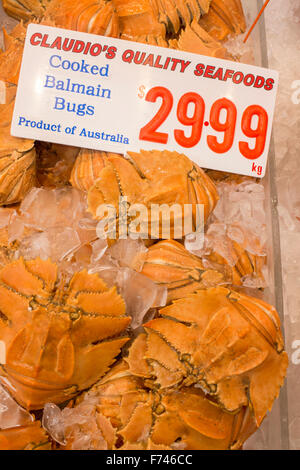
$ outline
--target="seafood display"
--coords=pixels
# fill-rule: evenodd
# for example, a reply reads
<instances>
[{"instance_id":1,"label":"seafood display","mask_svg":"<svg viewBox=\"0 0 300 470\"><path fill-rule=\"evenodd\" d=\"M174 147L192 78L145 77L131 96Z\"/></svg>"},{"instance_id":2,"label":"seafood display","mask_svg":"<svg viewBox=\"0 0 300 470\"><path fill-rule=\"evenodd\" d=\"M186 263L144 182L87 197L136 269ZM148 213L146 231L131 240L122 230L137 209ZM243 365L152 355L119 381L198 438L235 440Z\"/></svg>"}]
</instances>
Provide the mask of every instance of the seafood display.
<instances>
[{"instance_id":1,"label":"seafood display","mask_svg":"<svg viewBox=\"0 0 300 470\"><path fill-rule=\"evenodd\" d=\"M60 416L63 448L76 449L81 441L83 448L132 450L159 449L239 449L247 438L257 429L278 394L286 372L288 359L284 351L278 315L272 307L259 300L220 287L199 290L195 293L181 298L159 312L159 317L144 324L145 332L138 335L129 349L127 356L86 393L80 396L72 409L65 409ZM46 414L45 424L51 434L51 423Z\"/></svg>"},{"instance_id":2,"label":"seafood display","mask_svg":"<svg viewBox=\"0 0 300 470\"><path fill-rule=\"evenodd\" d=\"M2 0L4 11L19 22L10 33L4 31L4 50L0 52L0 82L3 92L0 104L0 284L0 450L210 450L241 449L246 441L261 425L280 393L288 366L279 316L275 308L264 300L264 288L268 286L263 186L253 178L202 169L186 155L170 150L128 151L125 155L17 138L9 134L27 25L31 22L234 60L226 41L245 32L246 26L241 0L81 0L74 3L69 0ZM5 408L25 420L2 420L1 393L3 387ZM204 226L202 247L193 244L188 237ZM98 208L107 205L117 217L113 222ZM169 215L168 226L163 211L154 212L152 207L163 207ZM139 228L137 237L126 238L132 227ZM147 215L137 215L137 207L145 207ZM250 198L257 210L247 213ZM105 240L99 235L101 226L106 235Z\"/></svg>"}]
</instances>

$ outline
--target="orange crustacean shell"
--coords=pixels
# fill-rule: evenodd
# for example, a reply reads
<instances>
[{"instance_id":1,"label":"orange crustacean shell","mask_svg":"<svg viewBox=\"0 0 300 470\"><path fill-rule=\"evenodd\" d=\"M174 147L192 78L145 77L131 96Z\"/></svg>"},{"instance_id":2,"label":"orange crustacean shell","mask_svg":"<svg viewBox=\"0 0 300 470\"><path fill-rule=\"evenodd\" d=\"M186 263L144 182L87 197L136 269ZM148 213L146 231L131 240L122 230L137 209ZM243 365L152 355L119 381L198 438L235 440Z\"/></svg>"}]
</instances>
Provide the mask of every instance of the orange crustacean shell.
<instances>
[{"instance_id":1,"label":"orange crustacean shell","mask_svg":"<svg viewBox=\"0 0 300 470\"><path fill-rule=\"evenodd\" d=\"M3 8L7 14L14 18L18 20L22 20L26 21L34 19L38 19L42 17L45 11L45 9L50 0L22 0L21 2L17 0L2 0Z\"/></svg>"},{"instance_id":2,"label":"orange crustacean shell","mask_svg":"<svg viewBox=\"0 0 300 470\"><path fill-rule=\"evenodd\" d=\"M187 52L188 52L214 57L230 60L232 58L225 47L220 42L216 40L203 28L195 21L194 21L184 29L180 34L179 39L171 39L169 42L169 47Z\"/></svg>"},{"instance_id":3,"label":"orange crustacean shell","mask_svg":"<svg viewBox=\"0 0 300 470\"><path fill-rule=\"evenodd\" d=\"M153 386L160 389L194 385L200 386L205 392L213 396L219 405L229 412L235 412L245 406L250 408L258 427L278 395L284 380L288 364L288 358L284 348L279 318L275 309L265 302L222 287L198 291L174 302L170 305L160 310L160 317L150 321L144 325L146 335L139 348L131 351L127 359L131 372L139 371L142 376L148 370L147 378L153 380Z\"/></svg>"},{"instance_id":4,"label":"orange crustacean shell","mask_svg":"<svg viewBox=\"0 0 300 470\"><path fill-rule=\"evenodd\" d=\"M26 139L13 137L10 133L10 124L13 111L16 88L14 85L10 85L6 83L6 100L5 104L0 104L0 205L4 205L13 204L21 201L27 193L36 183L36 154L33 141Z\"/></svg>"},{"instance_id":5,"label":"orange crustacean shell","mask_svg":"<svg viewBox=\"0 0 300 470\"><path fill-rule=\"evenodd\" d=\"M199 21L200 26L206 30L215 40L223 41L231 35L238 35L245 32L246 26L242 5L240 0L212 0L208 14L203 15Z\"/></svg>"},{"instance_id":6,"label":"orange crustacean shell","mask_svg":"<svg viewBox=\"0 0 300 470\"><path fill-rule=\"evenodd\" d=\"M3 33L4 51L0 55L1 58L0 63L0 80L1 80L11 85L17 85L19 76L22 58L23 50L23 46L25 38L26 33L26 29L22 23L20 23L14 27L12 31L8 34L4 28Z\"/></svg>"},{"instance_id":7,"label":"orange crustacean shell","mask_svg":"<svg viewBox=\"0 0 300 470\"><path fill-rule=\"evenodd\" d=\"M76 160L72 170L70 181L73 187L83 191L88 191L96 182L100 175L102 170L106 165L109 155L114 155L118 156L118 154L109 153L100 151L85 149L81 149Z\"/></svg>"},{"instance_id":8,"label":"orange crustacean shell","mask_svg":"<svg viewBox=\"0 0 300 470\"><path fill-rule=\"evenodd\" d=\"M181 298L201 288L205 288L219 285L226 282L226 276L221 272L211 269L205 268L201 259L185 249L183 245L176 241L172 240L165 240L151 246L147 252L141 273L160 285L168 287L168 302Z\"/></svg>"},{"instance_id":9,"label":"orange crustacean shell","mask_svg":"<svg viewBox=\"0 0 300 470\"><path fill-rule=\"evenodd\" d=\"M16 38L16 36L24 37L26 30L19 24L13 31L11 35L5 34L5 51L0 54L0 83L2 90L2 95L0 103L0 205L9 204L13 204L22 200L27 192L35 185L36 179L36 153L34 147L34 142L31 140L13 137L10 132L10 128L13 111L19 73L23 49L23 43Z\"/></svg>"},{"instance_id":10,"label":"orange crustacean shell","mask_svg":"<svg viewBox=\"0 0 300 470\"><path fill-rule=\"evenodd\" d=\"M17 401L28 409L38 409L48 402L60 403L69 399L80 391L89 387L105 374L128 339L123 335L130 322L130 318L125 314L125 303L115 288L108 289L103 281L95 274L91 275L84 271L75 274L67 285L58 281L57 266L49 261L35 260L25 261L21 258L0 270L0 340L5 343L6 355L5 363L0 365L0 380L8 389Z\"/></svg>"},{"instance_id":11,"label":"orange crustacean shell","mask_svg":"<svg viewBox=\"0 0 300 470\"><path fill-rule=\"evenodd\" d=\"M11 262L15 259L16 251L18 247L18 241L10 241L9 236L8 226L0 228L0 268ZM8 217L12 218L11 217L14 213L14 209L10 208L1 208L2 214L7 213Z\"/></svg>"},{"instance_id":12,"label":"orange crustacean shell","mask_svg":"<svg viewBox=\"0 0 300 470\"><path fill-rule=\"evenodd\" d=\"M158 9L155 1L147 0L138 1L136 0L113 0L119 20L120 28L121 38L126 39L131 39L136 40L135 38L144 35L151 35L165 39L165 28L164 24L160 23L158 19Z\"/></svg>"},{"instance_id":13,"label":"orange crustacean shell","mask_svg":"<svg viewBox=\"0 0 300 470\"><path fill-rule=\"evenodd\" d=\"M81 0L77 2L73 2L69 0L22 0L22 2L15 0L2 0L4 10L11 16L19 20L37 20L41 21L45 24L50 20L55 26L78 31L114 37L119 36L119 21L112 2L109 0Z\"/></svg>"},{"instance_id":14,"label":"orange crustacean shell","mask_svg":"<svg viewBox=\"0 0 300 470\"><path fill-rule=\"evenodd\" d=\"M3 242L3 246L0 242L0 268L1 268L10 263L14 260L15 252L14 245L9 243L10 242L5 242L5 245Z\"/></svg>"},{"instance_id":15,"label":"orange crustacean shell","mask_svg":"<svg viewBox=\"0 0 300 470\"><path fill-rule=\"evenodd\" d=\"M36 142L35 146L37 154L37 178L38 182L41 186L54 188L61 187L68 185L73 167L80 150L79 148L60 144L56 144L44 142Z\"/></svg>"},{"instance_id":16,"label":"orange crustacean shell","mask_svg":"<svg viewBox=\"0 0 300 470\"><path fill-rule=\"evenodd\" d=\"M226 49L215 37L211 36L205 27L200 26L198 22L202 15L208 12L210 3L208 0L183 2L167 1L154 2L149 0L138 2L134 0L114 0L116 10L119 15L121 38L138 42L191 52L216 57L231 59Z\"/></svg>"},{"instance_id":17,"label":"orange crustacean shell","mask_svg":"<svg viewBox=\"0 0 300 470\"><path fill-rule=\"evenodd\" d=\"M243 278L247 277L251 277L254 279L260 280L264 286L265 281L263 273L263 269L266 265L267 261L266 255L256 255L251 253L247 250L240 244L233 240L228 239L232 252L232 256L235 260L235 264L230 267L232 274L232 285L237 286L243 286ZM206 259L212 262L217 264L229 266L228 261L221 255L217 251L213 251L208 255L207 254Z\"/></svg>"},{"instance_id":18,"label":"orange crustacean shell","mask_svg":"<svg viewBox=\"0 0 300 470\"><path fill-rule=\"evenodd\" d=\"M51 450L51 443L46 433L41 426L39 421L36 421L31 424L0 430L0 450Z\"/></svg>"},{"instance_id":19,"label":"orange crustacean shell","mask_svg":"<svg viewBox=\"0 0 300 470\"><path fill-rule=\"evenodd\" d=\"M145 34L163 36L177 34L181 27L189 24L194 20L198 21L202 15L208 12L209 6L211 0L189 0L185 1L165 0L144 0L140 1L134 0L113 0L117 13L120 18L120 25L122 37L127 39Z\"/></svg>"},{"instance_id":20,"label":"orange crustacean shell","mask_svg":"<svg viewBox=\"0 0 300 470\"><path fill-rule=\"evenodd\" d=\"M153 205L164 205L169 208L175 204L180 211L171 217L170 223L171 227L171 237L175 234L174 226L178 221L184 235L185 229L182 217L192 215L193 225L197 227L197 204L204 206L204 222L213 210L218 200L218 196L215 186L205 173L185 155L168 151L143 151L139 153L130 152L124 157L116 154L108 156L106 166L101 172L94 186L89 190L88 195L89 210L95 218L98 218L97 213L98 208L104 204L114 206L118 214L120 197L127 198L126 202L129 208L128 214L134 221L134 216L130 212L130 207L141 203L147 210L147 220L142 219L146 226L146 231L152 230L151 235L158 238L169 238L170 236L164 237L162 222L153 216ZM157 233L153 233L153 226L156 222ZM188 211L183 205L188 205ZM190 213L185 215L185 210ZM187 233L192 232L192 228Z\"/></svg>"},{"instance_id":21,"label":"orange crustacean shell","mask_svg":"<svg viewBox=\"0 0 300 470\"><path fill-rule=\"evenodd\" d=\"M247 408L243 407L234 413L229 413L224 410L200 389L183 387L179 390L157 390L149 388L145 379L131 372L124 360L113 368L104 378L78 399L74 409L67 412L71 414L71 421L65 420L66 446L61 448L76 449L84 436L87 443L87 449L151 450L220 450L234 448L240 448L243 443L255 430L256 426ZM76 412L80 417L80 427L76 421ZM134 344L140 341L141 334L137 339Z\"/></svg>"},{"instance_id":22,"label":"orange crustacean shell","mask_svg":"<svg viewBox=\"0 0 300 470\"><path fill-rule=\"evenodd\" d=\"M231 173L221 171L213 170L206 170L206 172L211 179L216 183L223 182L230 183L239 184L246 181L251 182L255 181L252 177Z\"/></svg>"},{"instance_id":23,"label":"orange crustacean shell","mask_svg":"<svg viewBox=\"0 0 300 470\"><path fill-rule=\"evenodd\" d=\"M78 2L73 2L69 0L53 0L49 2L44 14L45 19L53 21L57 27L61 27L72 30L113 37L118 37L119 33L119 21L112 1L106 0L81 0Z\"/></svg>"}]
</instances>

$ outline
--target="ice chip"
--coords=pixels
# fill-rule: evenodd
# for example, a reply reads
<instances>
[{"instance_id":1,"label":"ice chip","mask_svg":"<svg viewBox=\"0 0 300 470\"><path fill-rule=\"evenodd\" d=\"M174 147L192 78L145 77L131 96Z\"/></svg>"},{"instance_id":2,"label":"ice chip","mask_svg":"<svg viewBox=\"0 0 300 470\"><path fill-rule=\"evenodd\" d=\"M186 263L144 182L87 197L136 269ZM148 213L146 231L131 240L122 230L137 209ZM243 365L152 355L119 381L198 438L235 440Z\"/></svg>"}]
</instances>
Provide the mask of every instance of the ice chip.
<instances>
[{"instance_id":1,"label":"ice chip","mask_svg":"<svg viewBox=\"0 0 300 470\"><path fill-rule=\"evenodd\" d=\"M266 221L265 196L265 191L264 186L260 183L245 181L238 183L230 182L222 182L218 183L218 190L220 195L220 199L214 212L212 218L213 223L225 224L228 237L242 245L244 249L253 254L263 255L267 238Z\"/></svg>"},{"instance_id":2,"label":"ice chip","mask_svg":"<svg viewBox=\"0 0 300 470\"><path fill-rule=\"evenodd\" d=\"M22 239L24 235L25 227L24 221L21 216L20 218L18 215L14 215L11 220L11 222L8 227L8 240L10 243L16 240L20 240Z\"/></svg>"},{"instance_id":3,"label":"ice chip","mask_svg":"<svg viewBox=\"0 0 300 470\"><path fill-rule=\"evenodd\" d=\"M243 63L248 64L255 64L254 60L253 51L253 46L252 39L251 35L246 43L243 42L244 36L242 35L235 35L231 37L226 41L226 48L231 55L237 60Z\"/></svg>"},{"instance_id":4,"label":"ice chip","mask_svg":"<svg viewBox=\"0 0 300 470\"><path fill-rule=\"evenodd\" d=\"M92 243L92 255L91 262L94 264L98 262L104 255L108 248L107 241L102 239L98 239Z\"/></svg>"},{"instance_id":5,"label":"ice chip","mask_svg":"<svg viewBox=\"0 0 300 470\"><path fill-rule=\"evenodd\" d=\"M73 188L66 187L57 189L41 188L33 188L23 200L20 207L20 214L23 219L25 224L37 230L45 231L50 228L61 226L71 227L78 224L79 219L83 218L86 213L87 204L85 195L79 191Z\"/></svg>"},{"instance_id":6,"label":"ice chip","mask_svg":"<svg viewBox=\"0 0 300 470\"><path fill-rule=\"evenodd\" d=\"M49 238L51 247L51 259L54 261L60 261L70 256L80 247L81 243L80 239L77 233L73 228L65 227L59 227L48 230L47 234Z\"/></svg>"},{"instance_id":7,"label":"ice chip","mask_svg":"<svg viewBox=\"0 0 300 470\"><path fill-rule=\"evenodd\" d=\"M81 242L77 233L75 230L69 227L53 227L44 232L35 233L27 237L21 242L19 250L21 255L26 259L32 259L39 257L45 260L49 258L54 262L62 261L72 255L80 246Z\"/></svg>"},{"instance_id":8,"label":"ice chip","mask_svg":"<svg viewBox=\"0 0 300 470\"><path fill-rule=\"evenodd\" d=\"M148 250L147 249L144 244L141 240L135 240L128 238L129 239L119 240L115 243L109 248L108 252L114 259L118 261L119 265L124 267L128 267L135 270L140 272L142 270L145 259L146 254Z\"/></svg>"},{"instance_id":9,"label":"ice chip","mask_svg":"<svg viewBox=\"0 0 300 470\"><path fill-rule=\"evenodd\" d=\"M38 230L44 230L51 226L54 226L56 223L57 213L55 201L55 196L54 191L40 188L33 188L24 199L21 204L20 209L20 213L23 219L25 224Z\"/></svg>"},{"instance_id":10,"label":"ice chip","mask_svg":"<svg viewBox=\"0 0 300 470\"><path fill-rule=\"evenodd\" d=\"M82 402L73 408L65 408L61 413L61 421L58 421L58 424L54 423L54 432L58 432L61 428L63 423L64 434L65 438L72 450L107 450L107 444L99 428L97 421L97 415L95 412L95 407L97 403L97 399L90 397L88 393Z\"/></svg>"},{"instance_id":11,"label":"ice chip","mask_svg":"<svg viewBox=\"0 0 300 470\"><path fill-rule=\"evenodd\" d=\"M88 271L91 274L97 273L100 277L104 280L108 287L112 287L116 285L119 268L116 261L107 255L105 255L100 258L100 260L94 263L92 260L91 266Z\"/></svg>"},{"instance_id":12,"label":"ice chip","mask_svg":"<svg viewBox=\"0 0 300 470\"><path fill-rule=\"evenodd\" d=\"M53 440L62 445L66 445L65 434L65 428L64 421L61 410L58 406L53 403L49 403L45 405L42 420L42 424L43 428L47 431Z\"/></svg>"},{"instance_id":13,"label":"ice chip","mask_svg":"<svg viewBox=\"0 0 300 470\"><path fill-rule=\"evenodd\" d=\"M158 306L157 304L161 302L165 305L166 299L166 292L162 291L161 288L148 278L141 274L128 268L121 268L118 272L116 280L121 294L126 302L126 311L132 318L131 327L134 329L141 325L146 314L153 306Z\"/></svg>"},{"instance_id":14,"label":"ice chip","mask_svg":"<svg viewBox=\"0 0 300 470\"><path fill-rule=\"evenodd\" d=\"M206 239L206 251L211 253L216 252L225 259L230 266L234 266L237 262L238 258L233 248L232 242L227 233L227 228L226 224L219 223L211 224L207 232Z\"/></svg>"},{"instance_id":15,"label":"ice chip","mask_svg":"<svg viewBox=\"0 0 300 470\"><path fill-rule=\"evenodd\" d=\"M21 407L10 395L3 386L0 385L0 429L6 429L15 427L27 425L35 420L33 416Z\"/></svg>"},{"instance_id":16,"label":"ice chip","mask_svg":"<svg viewBox=\"0 0 300 470\"><path fill-rule=\"evenodd\" d=\"M96 230L96 226L97 224L95 220L90 217L86 216L78 220L77 231L78 234L82 244L86 243L84 244L90 243L96 240L97 238Z\"/></svg>"},{"instance_id":17,"label":"ice chip","mask_svg":"<svg viewBox=\"0 0 300 470\"><path fill-rule=\"evenodd\" d=\"M51 248L50 241L46 232L39 232L29 236L22 240L19 250L21 255L26 259L30 260L39 257L44 260L50 259L51 252Z\"/></svg>"},{"instance_id":18,"label":"ice chip","mask_svg":"<svg viewBox=\"0 0 300 470\"><path fill-rule=\"evenodd\" d=\"M195 232L187 235L184 242L185 248L193 254L197 254L202 253L204 246L205 240L204 233L200 232L199 233Z\"/></svg>"}]
</instances>

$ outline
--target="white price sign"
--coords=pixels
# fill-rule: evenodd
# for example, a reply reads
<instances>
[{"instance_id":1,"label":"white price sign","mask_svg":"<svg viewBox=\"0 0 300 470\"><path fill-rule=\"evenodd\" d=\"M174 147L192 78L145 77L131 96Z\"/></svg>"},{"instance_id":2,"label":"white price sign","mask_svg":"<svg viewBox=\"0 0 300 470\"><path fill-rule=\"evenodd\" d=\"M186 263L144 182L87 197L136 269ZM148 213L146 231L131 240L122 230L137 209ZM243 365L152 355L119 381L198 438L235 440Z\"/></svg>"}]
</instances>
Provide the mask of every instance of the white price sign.
<instances>
[{"instance_id":1,"label":"white price sign","mask_svg":"<svg viewBox=\"0 0 300 470\"><path fill-rule=\"evenodd\" d=\"M173 150L184 153L202 167L259 177L264 177L266 167L278 81L278 73L271 70L175 50L34 24L30 24L28 28L11 130L14 136L120 153L143 150Z\"/></svg>"}]
</instances>

